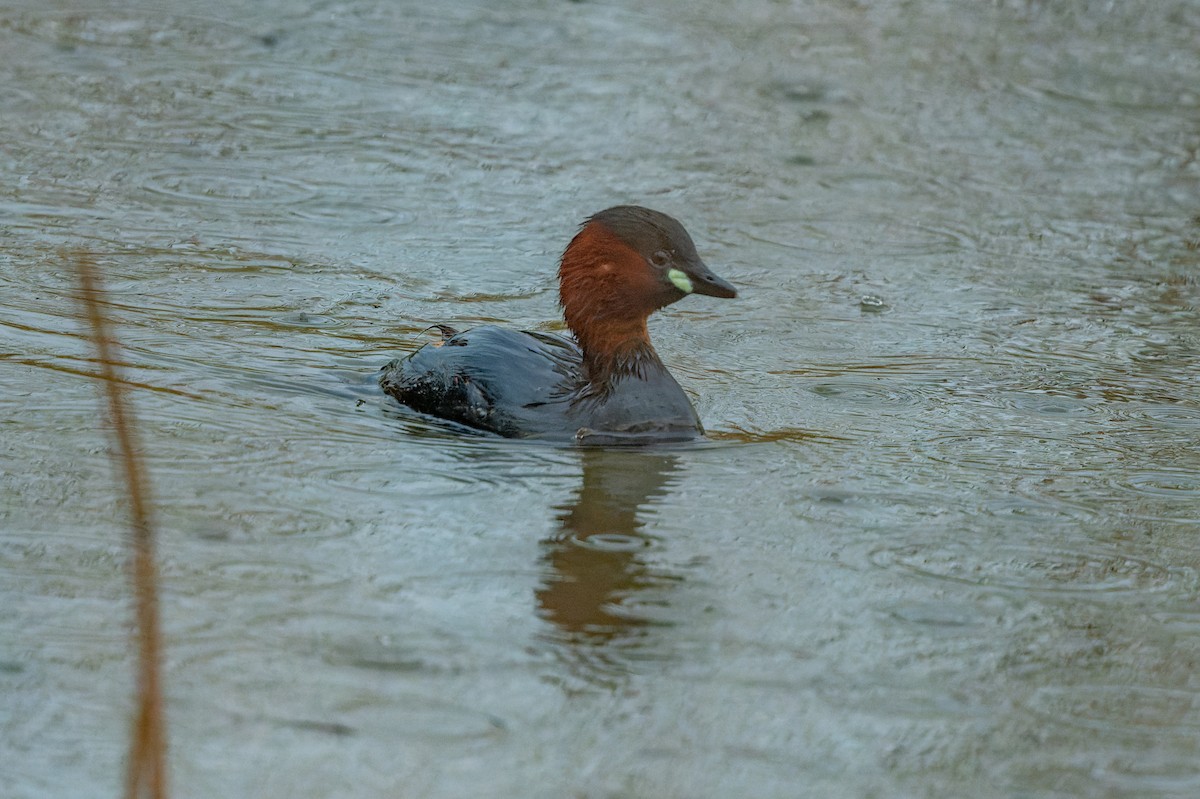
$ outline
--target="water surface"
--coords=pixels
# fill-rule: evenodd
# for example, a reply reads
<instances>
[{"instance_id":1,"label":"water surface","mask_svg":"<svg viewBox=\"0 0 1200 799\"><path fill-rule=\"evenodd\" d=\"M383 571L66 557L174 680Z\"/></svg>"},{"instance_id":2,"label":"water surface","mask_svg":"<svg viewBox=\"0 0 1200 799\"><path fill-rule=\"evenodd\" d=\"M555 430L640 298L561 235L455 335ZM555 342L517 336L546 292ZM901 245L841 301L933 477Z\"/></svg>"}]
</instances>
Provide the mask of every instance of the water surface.
<instances>
[{"instance_id":1,"label":"water surface","mask_svg":"<svg viewBox=\"0 0 1200 799\"><path fill-rule=\"evenodd\" d=\"M13 798L117 795L132 686L122 500L115 484L67 254L88 250L105 270L161 518L172 780L181 796L663 797L1184 796L1200 792L1200 162L1200 7L1189 1L1062 8L1047 3L463 2L43 3L18 0L0 9L0 643L0 783ZM559 329L553 277L557 255L586 214L631 201L679 216L710 266L740 287L738 301L689 298L654 319L653 339L710 429L710 444L645 452L582 451L470 436L398 408L375 391L372 373L437 321Z\"/></svg>"}]
</instances>

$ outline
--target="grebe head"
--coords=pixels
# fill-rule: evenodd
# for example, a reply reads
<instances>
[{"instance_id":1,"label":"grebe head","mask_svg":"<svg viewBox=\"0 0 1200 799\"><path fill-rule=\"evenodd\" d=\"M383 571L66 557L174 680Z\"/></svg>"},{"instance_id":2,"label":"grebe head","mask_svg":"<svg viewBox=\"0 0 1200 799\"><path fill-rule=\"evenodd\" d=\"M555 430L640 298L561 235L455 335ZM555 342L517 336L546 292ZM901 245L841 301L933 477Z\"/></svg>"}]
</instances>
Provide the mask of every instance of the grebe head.
<instances>
[{"instance_id":1,"label":"grebe head","mask_svg":"<svg viewBox=\"0 0 1200 799\"><path fill-rule=\"evenodd\" d=\"M737 297L736 288L712 272L700 258L688 233L678 221L663 213L637 206L618 206L602 211L588 219L568 246L559 264L560 298L566 321L587 355L649 345L646 320L650 314L693 293L725 298Z\"/></svg>"}]
</instances>

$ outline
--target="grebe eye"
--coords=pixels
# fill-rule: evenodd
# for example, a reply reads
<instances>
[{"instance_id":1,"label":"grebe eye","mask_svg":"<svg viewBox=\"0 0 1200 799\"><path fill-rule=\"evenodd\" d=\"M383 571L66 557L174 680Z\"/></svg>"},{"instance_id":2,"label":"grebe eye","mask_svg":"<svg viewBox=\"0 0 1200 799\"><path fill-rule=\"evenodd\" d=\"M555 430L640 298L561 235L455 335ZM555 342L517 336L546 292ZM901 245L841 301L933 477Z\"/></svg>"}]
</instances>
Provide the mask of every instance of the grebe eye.
<instances>
[{"instance_id":1,"label":"grebe eye","mask_svg":"<svg viewBox=\"0 0 1200 799\"><path fill-rule=\"evenodd\" d=\"M651 260L656 266L663 267L671 262L671 258L669 253L660 250L656 252L651 256Z\"/></svg>"}]
</instances>

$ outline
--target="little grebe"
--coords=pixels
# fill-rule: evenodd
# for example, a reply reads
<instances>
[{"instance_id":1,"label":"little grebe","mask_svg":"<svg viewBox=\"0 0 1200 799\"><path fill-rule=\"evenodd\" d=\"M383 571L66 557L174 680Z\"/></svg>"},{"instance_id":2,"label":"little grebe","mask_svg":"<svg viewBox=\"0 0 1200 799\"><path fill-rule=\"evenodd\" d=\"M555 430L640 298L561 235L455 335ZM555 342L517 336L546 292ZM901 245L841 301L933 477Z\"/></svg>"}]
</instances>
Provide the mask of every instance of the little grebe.
<instances>
[{"instance_id":1,"label":"little grebe","mask_svg":"<svg viewBox=\"0 0 1200 799\"><path fill-rule=\"evenodd\" d=\"M380 382L386 392L413 409L509 437L573 439L586 443L638 443L699 438L704 432L688 397L662 363L650 342L647 326L649 314L692 293L725 298L736 298L736 289L705 266L684 226L668 215L637 206L617 206L588 218L566 249L559 266L560 302L574 341L559 336L484 325L460 333L440 324L442 339L384 367Z\"/></svg>"}]
</instances>

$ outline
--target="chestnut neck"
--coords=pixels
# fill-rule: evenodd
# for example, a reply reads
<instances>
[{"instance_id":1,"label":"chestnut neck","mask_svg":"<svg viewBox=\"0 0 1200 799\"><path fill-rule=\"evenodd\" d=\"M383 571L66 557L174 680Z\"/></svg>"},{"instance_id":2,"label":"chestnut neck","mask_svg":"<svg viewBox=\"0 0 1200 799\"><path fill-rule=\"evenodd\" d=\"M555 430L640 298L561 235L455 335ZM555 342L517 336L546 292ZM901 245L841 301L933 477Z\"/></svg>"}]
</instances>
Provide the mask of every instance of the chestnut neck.
<instances>
[{"instance_id":1,"label":"chestnut neck","mask_svg":"<svg viewBox=\"0 0 1200 799\"><path fill-rule=\"evenodd\" d=\"M560 298L565 320L582 350L587 379L593 392L604 392L622 377L633 376L645 378L661 363L650 341L647 325L648 318L657 308L653 294L653 280L641 255L600 223L592 220L577 234L565 251L560 264Z\"/></svg>"}]
</instances>

